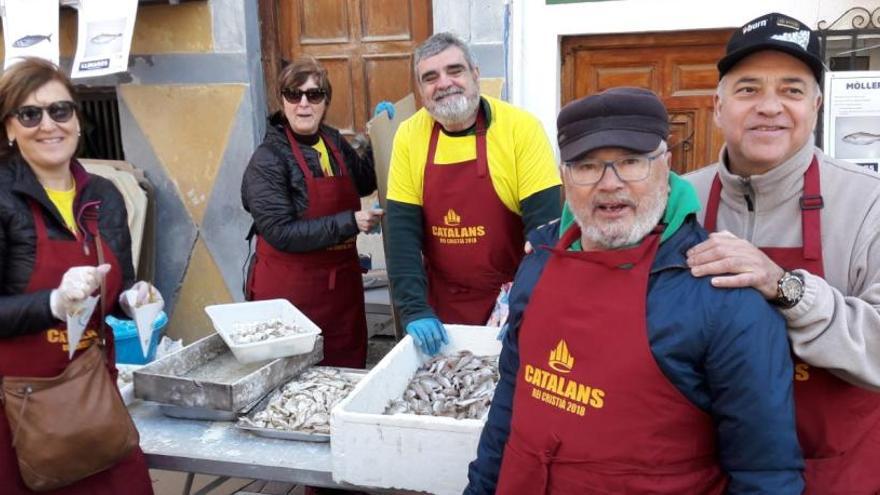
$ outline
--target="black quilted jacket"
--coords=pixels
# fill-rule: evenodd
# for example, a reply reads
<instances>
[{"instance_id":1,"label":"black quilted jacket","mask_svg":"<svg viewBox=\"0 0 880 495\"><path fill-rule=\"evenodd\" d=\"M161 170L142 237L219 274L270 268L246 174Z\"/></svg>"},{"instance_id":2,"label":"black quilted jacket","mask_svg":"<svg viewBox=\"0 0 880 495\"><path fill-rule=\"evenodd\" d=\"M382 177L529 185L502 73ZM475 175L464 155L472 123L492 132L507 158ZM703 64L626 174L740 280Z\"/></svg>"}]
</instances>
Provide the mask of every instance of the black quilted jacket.
<instances>
[{"instance_id":1,"label":"black quilted jacket","mask_svg":"<svg viewBox=\"0 0 880 495\"><path fill-rule=\"evenodd\" d=\"M27 164L19 155L0 163L0 339L42 331L57 323L51 313L49 302L50 290L24 293L33 270L36 253L36 237L34 220L27 200L32 199L40 206L50 239L75 239L74 234L67 229L60 214ZM99 213L99 229L104 243L114 252L123 270L123 289L133 284L134 274L131 258L131 243L124 200L114 185L104 178L89 174L75 159L70 166L78 188L74 204L78 225L84 226L81 219L85 204L92 208L97 201ZM93 232L84 236L93 247Z\"/></svg>"},{"instance_id":2,"label":"black quilted jacket","mask_svg":"<svg viewBox=\"0 0 880 495\"><path fill-rule=\"evenodd\" d=\"M302 172L296 163L284 130L286 120L281 113L275 113L269 120L265 138L253 154L243 176L241 190L243 207L253 216L255 231L276 249L287 252L306 252L335 245L359 233L353 211L344 211L336 214L313 219L301 219L308 206L308 194ZM370 195L376 188L376 177L370 152L361 158L336 129L322 124L321 130L325 132L340 150L349 176L354 180L355 188L360 196ZM316 178L323 176L317 152L310 145L298 143L309 166ZM334 174L338 175L340 164L336 163L331 153L330 159Z\"/></svg>"}]
</instances>

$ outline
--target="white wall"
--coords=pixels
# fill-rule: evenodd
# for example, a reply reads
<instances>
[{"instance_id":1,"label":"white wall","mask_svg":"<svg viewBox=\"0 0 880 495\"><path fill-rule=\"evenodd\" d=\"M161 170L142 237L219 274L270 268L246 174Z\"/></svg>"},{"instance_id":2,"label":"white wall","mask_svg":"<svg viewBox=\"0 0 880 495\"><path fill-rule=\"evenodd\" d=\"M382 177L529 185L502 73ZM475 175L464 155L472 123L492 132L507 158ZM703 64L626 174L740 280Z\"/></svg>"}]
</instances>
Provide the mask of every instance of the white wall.
<instances>
[{"instance_id":1,"label":"white wall","mask_svg":"<svg viewBox=\"0 0 880 495\"><path fill-rule=\"evenodd\" d=\"M852 6L860 6L872 11L880 6L880 0L627 0L549 5L543 0L514 0L511 33L511 72L510 101L534 113L542 122L552 142L556 141L556 117L561 101L560 37L570 35L629 33L725 28L737 27L758 16L775 11L794 17L814 28L821 19L831 23Z\"/></svg>"}]
</instances>

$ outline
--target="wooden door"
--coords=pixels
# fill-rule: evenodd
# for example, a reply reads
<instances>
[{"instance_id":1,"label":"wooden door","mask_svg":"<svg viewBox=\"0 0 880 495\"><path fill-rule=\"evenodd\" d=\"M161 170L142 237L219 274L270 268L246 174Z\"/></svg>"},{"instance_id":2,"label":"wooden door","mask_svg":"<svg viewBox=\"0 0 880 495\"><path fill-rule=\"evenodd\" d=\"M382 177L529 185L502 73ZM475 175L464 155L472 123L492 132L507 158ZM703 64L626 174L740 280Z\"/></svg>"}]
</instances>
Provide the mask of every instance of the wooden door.
<instances>
[{"instance_id":1,"label":"wooden door","mask_svg":"<svg viewBox=\"0 0 880 495\"><path fill-rule=\"evenodd\" d=\"M672 169L679 173L685 173L715 162L724 139L713 123L713 98L718 79L716 63L723 55L731 30L708 30L683 32L565 37L562 42L562 104L598 91L617 86L635 86L652 90L659 95L669 111L671 133L669 144L673 146Z\"/></svg>"},{"instance_id":2,"label":"wooden door","mask_svg":"<svg viewBox=\"0 0 880 495\"><path fill-rule=\"evenodd\" d=\"M261 0L264 64L270 108L277 109L278 88L274 81L280 68L280 58L291 60L304 55L314 56L327 68L333 88L333 96L326 122L348 135L362 131L376 104L384 100L394 102L416 90L412 67L412 50L430 36L432 29L431 0Z\"/></svg>"}]
</instances>

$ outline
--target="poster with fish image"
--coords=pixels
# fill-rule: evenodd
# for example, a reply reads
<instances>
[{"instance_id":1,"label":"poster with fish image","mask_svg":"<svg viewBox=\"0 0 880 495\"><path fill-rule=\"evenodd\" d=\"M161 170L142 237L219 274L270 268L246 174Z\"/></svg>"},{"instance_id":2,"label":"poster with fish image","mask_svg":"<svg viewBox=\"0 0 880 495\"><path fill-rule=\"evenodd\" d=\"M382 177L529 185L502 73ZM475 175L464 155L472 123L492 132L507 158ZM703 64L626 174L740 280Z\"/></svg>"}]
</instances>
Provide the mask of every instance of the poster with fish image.
<instances>
[{"instance_id":1,"label":"poster with fish image","mask_svg":"<svg viewBox=\"0 0 880 495\"><path fill-rule=\"evenodd\" d=\"M71 78L89 78L127 71L130 46L134 28L138 3L137 0L80 0L78 15L78 25L77 48L71 74Z\"/></svg>"},{"instance_id":2,"label":"poster with fish image","mask_svg":"<svg viewBox=\"0 0 880 495\"><path fill-rule=\"evenodd\" d=\"M825 74L824 135L825 152L834 157L852 162L875 172L880 168L880 71L857 71L829 72Z\"/></svg>"},{"instance_id":3,"label":"poster with fish image","mask_svg":"<svg viewBox=\"0 0 880 495\"><path fill-rule=\"evenodd\" d=\"M56 64L59 64L59 5L58 0L4 0L2 4L2 20L5 49L4 70L25 57L36 57L48 60Z\"/></svg>"}]
</instances>

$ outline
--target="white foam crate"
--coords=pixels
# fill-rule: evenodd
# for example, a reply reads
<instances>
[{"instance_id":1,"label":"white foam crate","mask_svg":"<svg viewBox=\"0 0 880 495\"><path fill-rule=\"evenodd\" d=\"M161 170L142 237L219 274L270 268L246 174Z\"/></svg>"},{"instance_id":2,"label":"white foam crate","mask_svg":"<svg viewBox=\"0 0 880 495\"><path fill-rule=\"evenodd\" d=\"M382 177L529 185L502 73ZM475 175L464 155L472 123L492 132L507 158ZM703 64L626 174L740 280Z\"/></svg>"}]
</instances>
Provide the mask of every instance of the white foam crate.
<instances>
[{"instance_id":1,"label":"white foam crate","mask_svg":"<svg viewBox=\"0 0 880 495\"><path fill-rule=\"evenodd\" d=\"M334 408L331 414L331 456L334 481L370 487L423 491L436 494L461 494L467 483L467 466L476 456L477 444L486 419L459 419L408 414L384 415L384 411L390 400L401 397L417 369L430 357L418 352L411 337L406 336L363 378L349 395ZM502 345L496 338L499 328L475 326L446 325L450 342L440 350L444 354L453 354L466 349L477 355L499 355Z\"/></svg>"},{"instance_id":2,"label":"white foam crate","mask_svg":"<svg viewBox=\"0 0 880 495\"><path fill-rule=\"evenodd\" d=\"M215 329L240 363L244 364L304 354L312 352L317 336L321 333L321 329L304 315L301 311L286 299L265 300L205 306L205 311L211 319ZM296 325L307 330L303 333L291 336L244 344L235 344L230 336L234 329L234 324L263 321L279 317L285 324Z\"/></svg>"}]
</instances>

